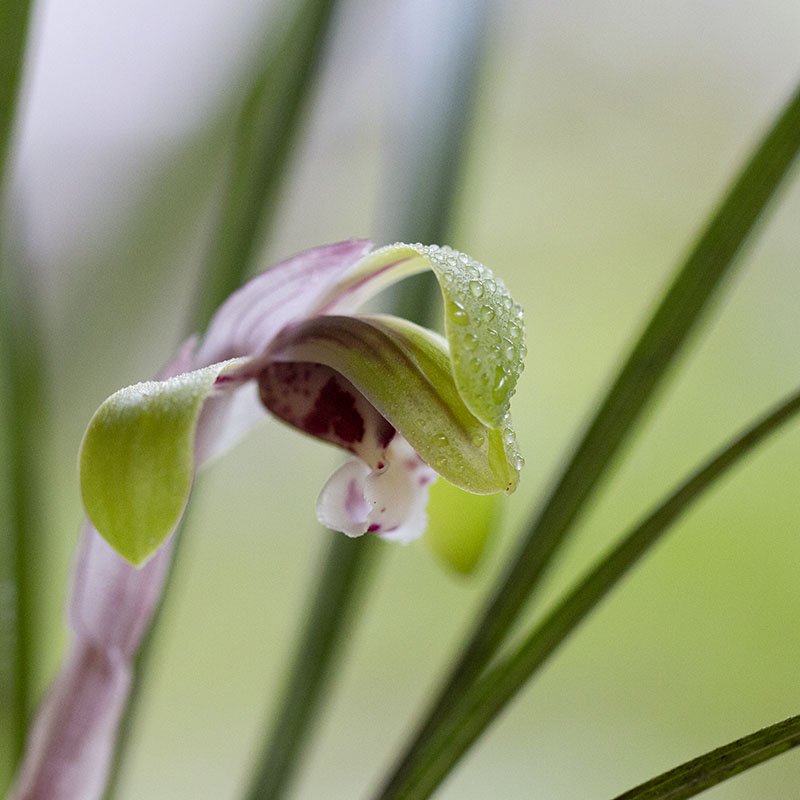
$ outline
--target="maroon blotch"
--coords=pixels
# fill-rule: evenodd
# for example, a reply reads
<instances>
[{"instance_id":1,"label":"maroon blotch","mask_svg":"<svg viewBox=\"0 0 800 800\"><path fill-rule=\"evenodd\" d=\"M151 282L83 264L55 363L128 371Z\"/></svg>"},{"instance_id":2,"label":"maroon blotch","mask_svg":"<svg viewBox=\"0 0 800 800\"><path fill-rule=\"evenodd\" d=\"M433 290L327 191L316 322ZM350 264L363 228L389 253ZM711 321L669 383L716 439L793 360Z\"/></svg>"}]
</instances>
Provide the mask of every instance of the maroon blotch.
<instances>
[{"instance_id":1,"label":"maroon blotch","mask_svg":"<svg viewBox=\"0 0 800 800\"><path fill-rule=\"evenodd\" d=\"M335 377L331 377L323 387L316 399L313 410L302 420L302 427L309 433L319 436L326 436L331 430L341 440L349 443L360 442L363 438L365 429L363 419L355 406L355 397L350 393L340 388Z\"/></svg>"}]
</instances>

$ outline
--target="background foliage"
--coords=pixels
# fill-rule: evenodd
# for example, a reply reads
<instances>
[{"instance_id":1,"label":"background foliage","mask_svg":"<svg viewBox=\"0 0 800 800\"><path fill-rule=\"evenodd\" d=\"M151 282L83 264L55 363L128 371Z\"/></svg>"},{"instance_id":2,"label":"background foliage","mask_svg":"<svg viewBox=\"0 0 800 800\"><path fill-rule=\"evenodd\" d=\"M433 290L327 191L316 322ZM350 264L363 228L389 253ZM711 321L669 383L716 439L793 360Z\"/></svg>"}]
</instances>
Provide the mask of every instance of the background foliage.
<instances>
[{"instance_id":1,"label":"background foliage","mask_svg":"<svg viewBox=\"0 0 800 800\"><path fill-rule=\"evenodd\" d=\"M382 560L296 796L356 796L385 769L513 542L513 533L541 494L598 393L726 182L792 88L800 69L796 46L800 17L795 3L773 0L754 11L750 3L585 3L531 7L496 4L451 244L493 266L528 312L531 350L514 409L528 468L485 565L470 582L444 576L423 547L391 548ZM143 9L137 4L44 3L38 12L14 185L14 210L44 312L46 403L38 465L48 488L36 615L46 642L34 679L44 689L63 647L62 603L80 514L74 461L83 426L100 400L120 385L151 375L172 350L193 302L193 280L204 253L228 110L263 42L260 30L276 13L244 0L234 4ZM610 797L657 772L796 711L798 518L796 494L800 437L795 425L764 447L699 506L558 655L448 781L439 797ZM154 652L152 674L119 797L234 796L243 782L323 549L312 501L334 462L315 445L268 422L262 431L203 476L174 594ZM800 191L794 182L746 254L746 262L561 560L545 591L551 599L653 501L739 426L796 384L800 365L797 316ZM377 236L391 224L391 168L403 116L404 43L415 29L401 13L363 2L343 4L264 263L309 245L356 235ZM709 792L716 799L780 796L800 778L799 756L791 754Z\"/></svg>"}]
</instances>

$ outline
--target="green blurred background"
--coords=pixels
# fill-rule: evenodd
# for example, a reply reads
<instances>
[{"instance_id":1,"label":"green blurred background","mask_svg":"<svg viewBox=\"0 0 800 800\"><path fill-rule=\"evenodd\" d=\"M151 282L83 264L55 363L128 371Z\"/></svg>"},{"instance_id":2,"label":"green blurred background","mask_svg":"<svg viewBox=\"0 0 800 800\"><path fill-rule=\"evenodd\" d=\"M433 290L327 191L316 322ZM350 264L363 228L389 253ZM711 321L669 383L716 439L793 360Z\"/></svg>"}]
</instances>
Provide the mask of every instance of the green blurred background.
<instances>
[{"instance_id":1,"label":"green blurred background","mask_svg":"<svg viewBox=\"0 0 800 800\"><path fill-rule=\"evenodd\" d=\"M442 572L423 544L386 547L295 796L302 798L362 798L390 762L529 514L669 275L728 181L800 77L800 6L794 2L603 2L495 4L452 243L494 268L527 310L530 351L514 410L527 468L484 565L467 581ZM45 688L64 648L63 601L81 514L75 460L83 427L98 403L118 386L148 377L169 357L180 335L203 254L228 105L257 53L258 31L280 8L244 0L226 4L90 3L74 0L39 8L16 180L17 214L46 313L46 520L50 538L41 552L41 617L47 643L36 678ZM799 711L800 431L795 423L759 451L697 507L558 654L450 778L437 796L447 800L494 797L607 798L687 758ZM270 421L201 477L120 798L235 798L275 697L325 542L313 516L316 493L336 462L335 454ZM797 384L800 373L800 185L794 180L748 250L737 274L548 582L550 600L681 476L748 419ZM416 33L393 4L355 0L342 6L264 265L307 246L354 236L378 236L391 217L391 140L405 110L393 100L404 77L403 41ZM800 756L795 752L707 793L714 800L800 796Z\"/></svg>"}]
</instances>

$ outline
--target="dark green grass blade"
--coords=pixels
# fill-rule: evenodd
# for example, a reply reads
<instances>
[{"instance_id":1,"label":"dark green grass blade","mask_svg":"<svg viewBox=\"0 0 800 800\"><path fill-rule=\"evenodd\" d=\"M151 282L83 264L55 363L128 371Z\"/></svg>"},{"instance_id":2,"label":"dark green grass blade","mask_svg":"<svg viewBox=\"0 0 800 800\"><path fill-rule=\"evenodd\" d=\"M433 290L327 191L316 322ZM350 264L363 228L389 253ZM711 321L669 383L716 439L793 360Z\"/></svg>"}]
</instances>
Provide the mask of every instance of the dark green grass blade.
<instances>
[{"instance_id":1,"label":"dark green grass blade","mask_svg":"<svg viewBox=\"0 0 800 800\"><path fill-rule=\"evenodd\" d=\"M272 224L295 143L323 56L326 37L337 0L305 0L296 7L290 26L267 49L268 55L247 96L235 130L222 197L203 284L197 296L193 324L198 329L203 329L218 306L243 280L252 269L260 247Z\"/></svg>"},{"instance_id":2,"label":"dark green grass blade","mask_svg":"<svg viewBox=\"0 0 800 800\"><path fill-rule=\"evenodd\" d=\"M34 583L35 574L34 555L39 538L36 453L37 432L41 424L39 400L41 386L38 328L30 295L20 281L9 239L5 189L10 171L13 139L20 97L31 7L29 0L5 0L0 6L0 367L3 373L0 406L0 442L3 447L3 464L0 470L0 501L3 511L0 532L0 583L4 588L0 598L0 794L4 794L22 751L34 700L31 686L37 634Z\"/></svg>"},{"instance_id":3,"label":"dark green grass blade","mask_svg":"<svg viewBox=\"0 0 800 800\"><path fill-rule=\"evenodd\" d=\"M649 781L618 796L614 800L685 800L770 759L780 755L800 745L800 716L795 716L775 724L721 747L683 764Z\"/></svg>"},{"instance_id":4,"label":"dark green grass blade","mask_svg":"<svg viewBox=\"0 0 800 800\"><path fill-rule=\"evenodd\" d=\"M451 709L447 718L416 752L416 756L411 766L383 797L419 800L429 797L462 756L545 661L649 550L681 515L733 467L741 462L750 452L800 411L800 390L792 395L729 444L689 478L628 533L618 545L589 572L545 618L513 653L467 690Z\"/></svg>"},{"instance_id":5,"label":"dark green grass blade","mask_svg":"<svg viewBox=\"0 0 800 800\"><path fill-rule=\"evenodd\" d=\"M504 640L555 555L646 408L708 308L737 263L737 255L788 172L800 147L800 90L794 94L730 188L677 273L604 398L521 543L517 554L500 582L443 687L392 776L382 797L398 797L393 787L403 782L405 773L414 768L417 751L447 718L451 707L478 676Z\"/></svg>"},{"instance_id":6,"label":"dark green grass blade","mask_svg":"<svg viewBox=\"0 0 800 800\"><path fill-rule=\"evenodd\" d=\"M288 674L288 682L273 725L265 741L264 751L258 762L246 797L255 800L262 798L275 800L285 795L299 765L299 760L310 737L312 727L343 649L345 633L351 630L355 611L368 586L381 543L374 540L353 540L334 532L327 532L331 538L314 596L311 601L296 654Z\"/></svg>"}]
</instances>

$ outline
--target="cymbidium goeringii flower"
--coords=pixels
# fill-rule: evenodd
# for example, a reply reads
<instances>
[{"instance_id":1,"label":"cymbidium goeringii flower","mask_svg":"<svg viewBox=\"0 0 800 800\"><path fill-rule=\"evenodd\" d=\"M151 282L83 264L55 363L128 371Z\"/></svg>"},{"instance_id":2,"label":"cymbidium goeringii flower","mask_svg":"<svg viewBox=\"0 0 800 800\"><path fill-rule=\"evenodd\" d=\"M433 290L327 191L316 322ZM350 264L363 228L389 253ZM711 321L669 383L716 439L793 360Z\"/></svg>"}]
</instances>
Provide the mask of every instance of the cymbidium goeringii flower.
<instances>
[{"instance_id":1,"label":"cymbidium goeringii flower","mask_svg":"<svg viewBox=\"0 0 800 800\"><path fill-rule=\"evenodd\" d=\"M172 533L183 512L196 468L243 432L266 409L288 424L350 452L353 458L341 466L322 488L316 509L321 523L352 536L368 533L408 542L425 531L428 485L438 476L471 493L490 494L515 490L521 465L508 410L525 354L523 314L501 281L472 258L446 247L398 244L372 250L369 242L354 240L308 250L255 277L230 296L215 314L201 343L187 342L192 370L167 379L136 384L114 393L98 408L85 433L80 456L82 496L88 517L105 539L129 562L141 566ZM444 336L402 319L386 315L358 315L354 312L377 292L401 278L429 269L435 273L444 301Z\"/></svg>"}]
</instances>

